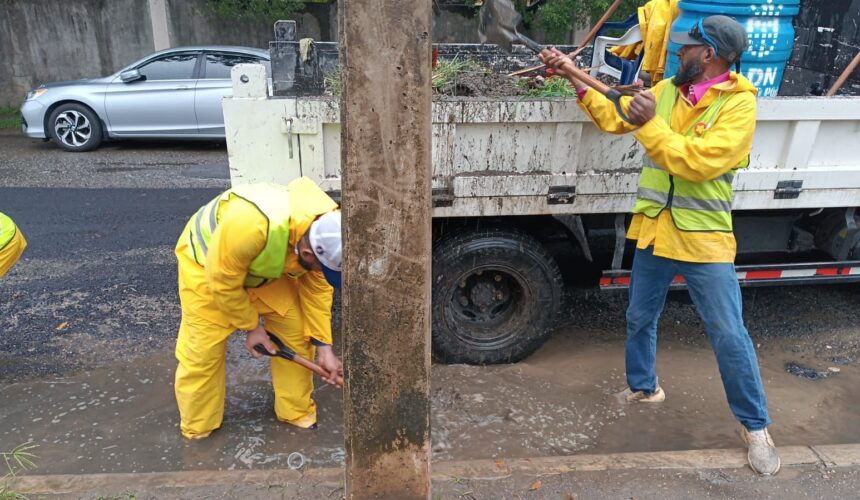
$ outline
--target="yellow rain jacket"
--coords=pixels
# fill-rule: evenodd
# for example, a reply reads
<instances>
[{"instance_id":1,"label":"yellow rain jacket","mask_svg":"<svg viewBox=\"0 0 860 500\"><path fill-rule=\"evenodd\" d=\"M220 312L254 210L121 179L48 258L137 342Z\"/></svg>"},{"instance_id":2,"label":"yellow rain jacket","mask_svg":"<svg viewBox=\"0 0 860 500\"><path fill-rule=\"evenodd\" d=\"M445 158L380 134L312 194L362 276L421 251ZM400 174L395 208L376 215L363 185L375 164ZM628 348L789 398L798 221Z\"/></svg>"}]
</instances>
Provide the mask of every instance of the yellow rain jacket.
<instances>
[{"instance_id":1,"label":"yellow rain jacket","mask_svg":"<svg viewBox=\"0 0 860 500\"><path fill-rule=\"evenodd\" d=\"M638 8L637 13L640 28L642 35L642 41L631 45L616 47L610 50L616 55L623 58L632 60L639 56L644 48L645 52L642 69L651 75L653 85L662 80L665 70L671 25L679 15L678 0L651 0L643 6Z\"/></svg>"},{"instance_id":2,"label":"yellow rain jacket","mask_svg":"<svg viewBox=\"0 0 860 500\"><path fill-rule=\"evenodd\" d=\"M183 258L192 260L180 266L190 279L185 282L196 282L195 294L188 296L192 303L183 305L216 324L249 331L258 325L258 314L251 302L258 299L279 314L284 315L291 309L301 310L305 325L305 336L331 345L331 321L332 289L321 272L306 272L301 266L294 250L298 241L309 229L311 224L318 216L337 208L337 204L309 178L299 178L288 184L290 219L289 247L285 263L283 277L258 288L244 288L244 282L251 262L266 246L267 219L253 204L241 198L233 198L221 204L218 211L220 237L212 243L206 257L207 265L203 267L194 262L189 242L194 220L189 220L177 247L177 253L183 263Z\"/></svg>"},{"instance_id":3,"label":"yellow rain jacket","mask_svg":"<svg viewBox=\"0 0 860 500\"><path fill-rule=\"evenodd\" d=\"M638 128L621 120L612 103L596 91L588 89L579 105L602 131L617 134L635 132L635 137L644 147L646 155L670 174L690 182L701 182L721 177L740 164L750 151L756 122L756 88L744 77L732 72L727 81L711 86L694 107L684 96L679 95L672 111L671 123L667 123L658 116ZM643 249L654 245L654 255L682 261L706 263L733 262L736 254L736 242L732 232L688 232L677 228L668 210L664 210L655 218L648 218L641 214L635 214L626 237L637 240L637 248ZM720 95L731 94L719 110L710 128L695 127L703 113ZM659 100L665 85L669 85L671 80L664 80L649 90ZM691 128L702 131L689 137L683 133ZM623 98L624 108L629 104L629 98Z\"/></svg>"},{"instance_id":4,"label":"yellow rain jacket","mask_svg":"<svg viewBox=\"0 0 860 500\"><path fill-rule=\"evenodd\" d=\"M337 208L337 204L308 178L293 180L286 188L289 214L277 205L278 189L265 189L258 209L252 197L222 195L220 201L208 204L201 218L207 225L214 205L217 228L206 239L205 259L194 253L201 248L199 240L195 240L197 217L191 217L176 246L182 314L176 347L177 368L174 386L180 417L180 431L188 439L205 438L222 424L226 391L226 358L227 340L236 329L249 330L256 328L262 316L267 331L276 335L300 356L310 359L316 354L310 338L332 345L331 324L332 289L321 272L306 271L300 264L294 248L317 217ZM278 419L303 428L311 427L317 420L316 404L313 400L313 374L302 366L280 358L271 358L272 383L275 394L274 409ZM282 276L255 288L245 288L253 261L260 270L261 255L271 236L278 248L283 248L283 217L289 217L289 232ZM270 232L264 206L275 216L282 216ZM280 260L273 252L267 252L262 260L269 264ZM260 197L260 190L246 190Z\"/></svg>"},{"instance_id":5,"label":"yellow rain jacket","mask_svg":"<svg viewBox=\"0 0 860 500\"><path fill-rule=\"evenodd\" d=\"M27 246L26 240L11 218L0 212L0 277L3 277L16 262L17 262Z\"/></svg>"}]
</instances>

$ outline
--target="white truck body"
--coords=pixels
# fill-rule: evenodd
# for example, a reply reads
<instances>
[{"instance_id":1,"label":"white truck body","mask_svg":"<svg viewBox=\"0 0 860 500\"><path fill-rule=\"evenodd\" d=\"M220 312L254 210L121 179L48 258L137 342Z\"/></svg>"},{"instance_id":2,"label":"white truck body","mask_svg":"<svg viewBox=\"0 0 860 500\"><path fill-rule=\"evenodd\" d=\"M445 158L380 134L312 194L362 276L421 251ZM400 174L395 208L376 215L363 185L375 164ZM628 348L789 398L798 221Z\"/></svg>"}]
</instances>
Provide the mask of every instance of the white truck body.
<instances>
[{"instance_id":1,"label":"white truck body","mask_svg":"<svg viewBox=\"0 0 860 500\"><path fill-rule=\"evenodd\" d=\"M562 273L549 244L560 241L571 243L566 263L577 276L598 274L602 290L629 287L629 243L625 241L625 222L634 203L643 152L632 134L612 135L601 132L579 108L574 98L539 100L514 97L503 99L448 98L432 103L434 232L433 265L433 352L440 360L481 364L517 361L534 351L552 332L555 312L562 308ZM750 165L735 176L735 228L739 254L754 259L736 269L741 285L825 283L839 281L860 281L860 217L860 98L782 97L758 100L757 124ZM223 101L231 179L234 184L265 182L286 183L299 176L309 176L330 193L339 193L341 172L340 115L337 99L322 97L267 97L262 67L239 65L233 69L234 96ZM794 254L785 260L761 260L761 256ZM684 279L675 279L672 287L684 287ZM396 150L387 160L397 165Z\"/></svg>"},{"instance_id":2,"label":"white truck body","mask_svg":"<svg viewBox=\"0 0 860 500\"><path fill-rule=\"evenodd\" d=\"M506 99L447 98L433 103L433 190L448 202L436 203L433 217L470 217L549 214L627 213L633 205L643 150L631 134L617 136L603 133L582 113L574 99L535 100L514 97ZM734 210L758 210L860 206L860 98L781 97L759 100L756 129L749 168L739 171L735 181ZM337 100L329 97L274 98L240 91L246 84L234 78L235 97L223 100L231 180L235 184L265 181L284 183L299 176L311 177L329 191L340 191L340 112ZM795 190L796 198L777 194L778 184L800 180L801 184ZM551 192L562 193L553 199Z\"/></svg>"}]
</instances>

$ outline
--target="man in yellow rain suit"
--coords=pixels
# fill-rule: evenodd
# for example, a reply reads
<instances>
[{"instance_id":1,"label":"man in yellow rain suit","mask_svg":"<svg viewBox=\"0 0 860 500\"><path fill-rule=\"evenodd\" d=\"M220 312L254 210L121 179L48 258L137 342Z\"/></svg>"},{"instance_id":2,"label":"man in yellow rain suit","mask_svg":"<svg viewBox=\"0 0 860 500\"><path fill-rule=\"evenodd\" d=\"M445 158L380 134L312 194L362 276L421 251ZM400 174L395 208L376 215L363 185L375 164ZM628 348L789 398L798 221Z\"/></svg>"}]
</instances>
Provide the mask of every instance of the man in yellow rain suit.
<instances>
[{"instance_id":1,"label":"man in yellow rain suit","mask_svg":"<svg viewBox=\"0 0 860 500\"><path fill-rule=\"evenodd\" d=\"M625 59L635 59L645 50L641 69L649 74L652 86L662 80L665 70L670 29L672 24L679 14L678 4L679 0L652 0L636 10L642 37L642 41L631 45L615 47L611 51L616 55Z\"/></svg>"},{"instance_id":2,"label":"man in yellow rain suit","mask_svg":"<svg viewBox=\"0 0 860 500\"><path fill-rule=\"evenodd\" d=\"M728 69L739 60L749 41L743 27L730 17L716 15L701 19L689 32L672 32L670 40L680 45L678 74L624 101L632 124L622 121L609 99L580 83L566 69L571 61L556 49L544 50L540 60L567 77L576 86L580 106L603 131L619 134L633 131L646 153L639 181L633 219L626 237L636 240L627 316L626 370L628 387L618 395L620 400L632 403L661 403L667 398L656 377L656 329L669 287L676 275L683 276L716 356L729 407L742 425L739 433L748 446L748 458L751 468L761 474L775 474L780 468L779 456L767 428L770 423L767 401L753 344L743 323L741 296L734 265L736 243L732 230L733 180L736 170L748 166L756 120L756 89L746 78Z\"/></svg>"},{"instance_id":3,"label":"man in yellow rain suit","mask_svg":"<svg viewBox=\"0 0 860 500\"><path fill-rule=\"evenodd\" d=\"M331 317L333 286L340 286L341 254L341 219L337 204L308 178L298 178L287 185L261 184L237 186L221 194L199 210L186 225L176 246L182 315L176 348L178 364L175 379L175 393L180 414L182 436L191 439L206 438L222 425L226 387L225 372L227 339L235 330L246 330L245 346L253 357L261 357L252 347L262 343L271 354L277 350L265 332L273 333L298 354L309 359L317 358L317 362L333 376L325 382L334 383L334 374L342 374L341 362L332 350ZM317 408L311 397L313 388L312 372L285 359L272 357L271 368L275 397L274 409L278 420L303 428L316 428Z\"/></svg>"},{"instance_id":4,"label":"man in yellow rain suit","mask_svg":"<svg viewBox=\"0 0 860 500\"><path fill-rule=\"evenodd\" d=\"M0 277L3 277L18 260L27 247L27 243L23 235L11 218L0 212Z\"/></svg>"}]
</instances>

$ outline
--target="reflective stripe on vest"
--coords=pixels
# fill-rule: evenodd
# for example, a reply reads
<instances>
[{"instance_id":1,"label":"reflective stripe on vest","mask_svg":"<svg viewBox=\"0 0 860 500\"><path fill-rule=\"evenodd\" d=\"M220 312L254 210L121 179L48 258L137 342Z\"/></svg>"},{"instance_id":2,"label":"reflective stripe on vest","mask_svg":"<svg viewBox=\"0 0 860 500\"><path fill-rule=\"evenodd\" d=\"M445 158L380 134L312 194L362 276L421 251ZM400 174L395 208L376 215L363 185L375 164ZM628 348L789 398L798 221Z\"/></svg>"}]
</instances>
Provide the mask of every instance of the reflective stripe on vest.
<instances>
[{"instance_id":1,"label":"reflective stripe on vest","mask_svg":"<svg viewBox=\"0 0 860 500\"><path fill-rule=\"evenodd\" d=\"M643 168L640 175L636 201L633 211L655 219L664 208L669 208L676 227L686 231L732 231L731 205L733 198L732 182L735 175L735 169L749 166L749 155L734 169L717 178L699 183L689 182L669 174L645 155ZM713 103L708 106L686 131L685 136L693 136L695 124L705 123L705 132L711 127L720 109L731 98L720 93ZM671 83L667 83L657 104L656 114L670 124L673 109L678 97L678 88Z\"/></svg>"},{"instance_id":2,"label":"reflective stripe on vest","mask_svg":"<svg viewBox=\"0 0 860 500\"><path fill-rule=\"evenodd\" d=\"M17 228L11 218L0 212L0 250L6 247L16 234Z\"/></svg>"},{"instance_id":3,"label":"reflective stripe on vest","mask_svg":"<svg viewBox=\"0 0 860 500\"><path fill-rule=\"evenodd\" d=\"M289 241L289 201L287 188L283 186L267 184L237 186L221 194L198 210L194 217L189 236L192 256L197 263L205 267L206 259L211 239L217 228L218 222L218 211L222 203L237 197L249 202L266 218L268 223L266 244L260 254L252 260L244 285L248 288L256 288L283 275Z\"/></svg>"}]
</instances>

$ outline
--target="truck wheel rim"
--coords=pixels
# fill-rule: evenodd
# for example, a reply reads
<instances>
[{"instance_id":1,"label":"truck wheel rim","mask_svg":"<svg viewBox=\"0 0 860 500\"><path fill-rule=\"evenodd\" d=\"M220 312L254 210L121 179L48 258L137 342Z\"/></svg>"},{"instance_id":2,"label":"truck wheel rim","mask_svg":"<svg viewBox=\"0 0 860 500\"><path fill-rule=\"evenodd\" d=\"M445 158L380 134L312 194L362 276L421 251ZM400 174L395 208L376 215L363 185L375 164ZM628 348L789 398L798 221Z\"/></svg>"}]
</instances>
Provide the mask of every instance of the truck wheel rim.
<instances>
[{"instance_id":1,"label":"truck wheel rim","mask_svg":"<svg viewBox=\"0 0 860 500\"><path fill-rule=\"evenodd\" d=\"M58 115L55 121L54 128L56 135L63 144L73 147L80 147L87 143L91 137L92 131L90 122L85 115L77 111L69 110Z\"/></svg>"},{"instance_id":2,"label":"truck wheel rim","mask_svg":"<svg viewBox=\"0 0 860 500\"><path fill-rule=\"evenodd\" d=\"M476 268L460 276L450 289L450 299L446 305L446 320L457 337L462 341L480 348L491 349L508 343L527 322L529 314L524 311L527 303L531 301L532 292L523 276L516 270L504 267L486 267Z\"/></svg>"}]
</instances>

